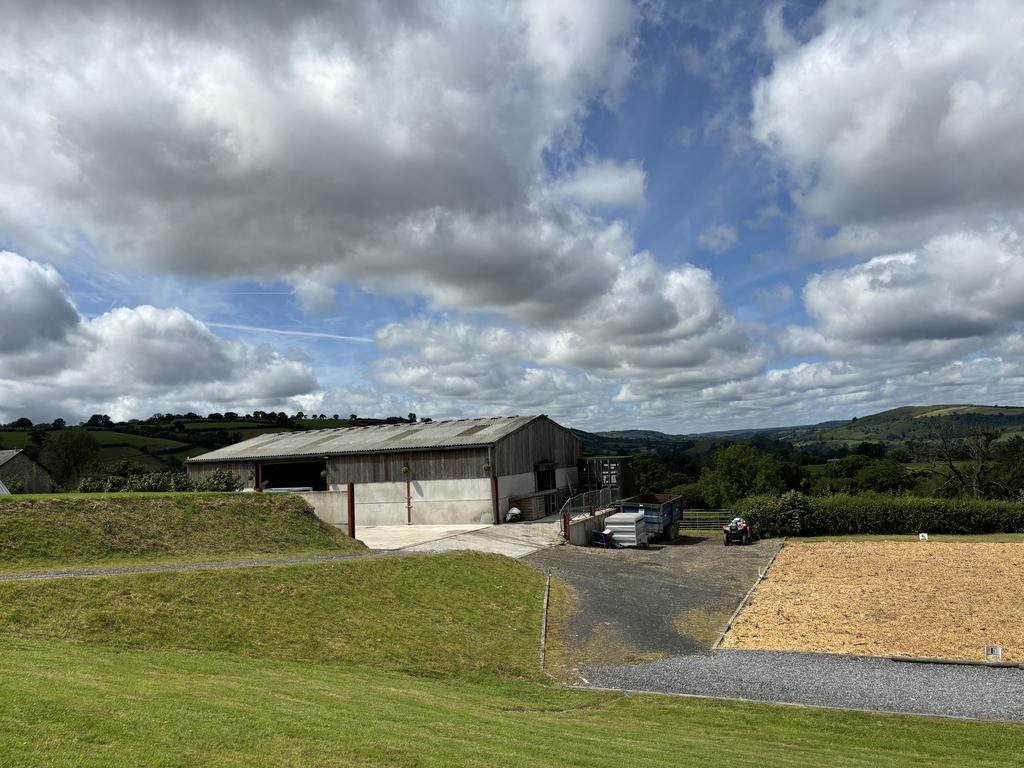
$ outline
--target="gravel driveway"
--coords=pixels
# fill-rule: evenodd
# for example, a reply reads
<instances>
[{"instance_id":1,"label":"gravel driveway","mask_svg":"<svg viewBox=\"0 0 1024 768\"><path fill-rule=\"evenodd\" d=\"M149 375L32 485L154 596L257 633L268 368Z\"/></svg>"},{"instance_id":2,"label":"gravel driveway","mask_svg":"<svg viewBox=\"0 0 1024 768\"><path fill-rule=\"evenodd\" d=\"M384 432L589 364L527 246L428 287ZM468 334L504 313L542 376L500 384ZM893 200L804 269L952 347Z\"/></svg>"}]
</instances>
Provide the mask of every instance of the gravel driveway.
<instances>
[{"instance_id":1,"label":"gravel driveway","mask_svg":"<svg viewBox=\"0 0 1024 768\"><path fill-rule=\"evenodd\" d=\"M674 544L654 544L647 550L563 546L539 551L522 559L539 569L569 583L575 592L577 609L567 622L567 644L573 668L586 663L615 663L667 655L707 653L725 623L757 578L759 568L767 564L782 544L780 540L763 540L746 547L723 547L717 535L712 538L683 537Z\"/></svg>"},{"instance_id":2,"label":"gravel driveway","mask_svg":"<svg viewBox=\"0 0 1024 768\"><path fill-rule=\"evenodd\" d=\"M659 545L647 550L610 550L566 546L540 551L523 559L569 583L575 592L575 612L566 618L560 641L564 641L565 669L550 670L594 687L911 714L936 715L1024 722L1024 669L906 663L875 657L767 651L710 649L720 629L757 578L758 568L767 564L782 542L766 540L747 547L723 548L717 536L706 540L688 539L673 545Z\"/></svg>"},{"instance_id":3,"label":"gravel driveway","mask_svg":"<svg viewBox=\"0 0 1024 768\"><path fill-rule=\"evenodd\" d=\"M762 651L720 650L709 656L682 656L641 664L583 668L583 677L590 685L609 688L834 707L874 711L1024 722L1024 669L894 662L886 658Z\"/></svg>"}]
</instances>

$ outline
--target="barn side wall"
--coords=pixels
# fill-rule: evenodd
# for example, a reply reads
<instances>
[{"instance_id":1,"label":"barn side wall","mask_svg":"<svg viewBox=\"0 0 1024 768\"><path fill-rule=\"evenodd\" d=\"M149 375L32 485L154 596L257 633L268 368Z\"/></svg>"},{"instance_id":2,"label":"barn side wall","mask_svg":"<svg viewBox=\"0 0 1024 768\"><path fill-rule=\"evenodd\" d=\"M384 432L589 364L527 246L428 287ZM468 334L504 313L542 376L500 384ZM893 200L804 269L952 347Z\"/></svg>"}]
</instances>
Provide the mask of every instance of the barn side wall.
<instances>
[{"instance_id":1,"label":"barn side wall","mask_svg":"<svg viewBox=\"0 0 1024 768\"><path fill-rule=\"evenodd\" d=\"M511 476L535 471L539 462L552 462L558 467L576 467L577 461L582 452L581 441L568 430L546 419L537 419L510 435L497 442L494 452L496 473L500 476Z\"/></svg>"},{"instance_id":2,"label":"barn side wall","mask_svg":"<svg viewBox=\"0 0 1024 768\"><path fill-rule=\"evenodd\" d=\"M21 452L0 466L0 479L6 481L14 477L19 481L25 493L52 493L52 481L48 473L43 467L26 456ZM14 483L4 483L10 487Z\"/></svg>"},{"instance_id":3,"label":"barn side wall","mask_svg":"<svg viewBox=\"0 0 1024 768\"><path fill-rule=\"evenodd\" d=\"M443 480L382 483L370 483L354 486L356 523L357 529L362 526L393 525L407 525L411 514L412 524L422 525L491 523L493 517L489 478L468 480ZM319 518L330 524L342 527L347 526L347 492L344 486L333 486L331 491L298 494L311 505Z\"/></svg>"},{"instance_id":4,"label":"barn side wall","mask_svg":"<svg viewBox=\"0 0 1024 768\"><path fill-rule=\"evenodd\" d=\"M488 477L483 468L488 462L487 448L473 448L374 454L354 454L329 457L327 463L330 483L342 485L349 483L380 483L403 482L407 479L425 481L474 479ZM408 472L403 472L403 467L408 467Z\"/></svg>"}]
</instances>

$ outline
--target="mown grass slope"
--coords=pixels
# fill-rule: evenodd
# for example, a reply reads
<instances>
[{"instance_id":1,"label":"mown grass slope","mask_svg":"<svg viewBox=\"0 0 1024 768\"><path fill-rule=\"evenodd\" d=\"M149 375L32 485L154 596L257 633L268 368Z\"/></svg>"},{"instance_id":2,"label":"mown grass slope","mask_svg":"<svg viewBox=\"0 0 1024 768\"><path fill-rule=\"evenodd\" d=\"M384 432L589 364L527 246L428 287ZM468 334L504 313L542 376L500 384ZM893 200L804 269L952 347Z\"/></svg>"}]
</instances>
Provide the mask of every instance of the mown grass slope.
<instances>
[{"instance_id":1,"label":"mown grass slope","mask_svg":"<svg viewBox=\"0 0 1024 768\"><path fill-rule=\"evenodd\" d=\"M179 560L299 553L335 553L364 550L363 545L320 521L301 498L283 494L81 494L64 496L0 497L0 571L133 561Z\"/></svg>"},{"instance_id":2,"label":"mown grass slope","mask_svg":"<svg viewBox=\"0 0 1024 768\"><path fill-rule=\"evenodd\" d=\"M58 643L14 641L0 647L0 764L89 768L287 766L473 766L651 768L666 766L813 766L881 768L900 766L971 766L977 768L1018 765L1024 746L1023 727L693 699L573 691L523 682L412 677L396 673L210 653L118 651Z\"/></svg>"},{"instance_id":3,"label":"mown grass slope","mask_svg":"<svg viewBox=\"0 0 1024 768\"><path fill-rule=\"evenodd\" d=\"M544 578L527 565L495 555L457 553L438 557L408 557L329 562L315 565L0 583L0 636L59 640L138 649L186 649L323 662L330 661L423 674L492 674L510 677L539 677L538 648Z\"/></svg>"}]
</instances>

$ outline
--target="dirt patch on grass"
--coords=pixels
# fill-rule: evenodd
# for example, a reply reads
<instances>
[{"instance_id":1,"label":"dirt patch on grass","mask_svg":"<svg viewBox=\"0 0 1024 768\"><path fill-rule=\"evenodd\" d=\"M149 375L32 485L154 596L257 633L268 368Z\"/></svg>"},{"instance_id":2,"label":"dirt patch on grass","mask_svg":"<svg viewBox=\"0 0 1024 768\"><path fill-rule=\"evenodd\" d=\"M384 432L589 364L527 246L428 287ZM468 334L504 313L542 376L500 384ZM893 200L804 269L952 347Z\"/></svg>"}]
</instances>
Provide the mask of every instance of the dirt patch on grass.
<instances>
[{"instance_id":1,"label":"dirt patch on grass","mask_svg":"<svg viewBox=\"0 0 1024 768\"><path fill-rule=\"evenodd\" d=\"M876 655L898 655L983 660L985 644L1002 644L1005 661L1024 661L1024 612L1020 611L1019 586L1024 567L1024 544L913 542L835 542L786 546L726 637L722 647Z\"/></svg>"},{"instance_id":2,"label":"dirt patch on grass","mask_svg":"<svg viewBox=\"0 0 1024 768\"><path fill-rule=\"evenodd\" d=\"M680 634L691 637L709 646L714 643L725 626L732 612L727 609L713 610L705 608L697 608L684 612L676 617L674 623Z\"/></svg>"}]
</instances>

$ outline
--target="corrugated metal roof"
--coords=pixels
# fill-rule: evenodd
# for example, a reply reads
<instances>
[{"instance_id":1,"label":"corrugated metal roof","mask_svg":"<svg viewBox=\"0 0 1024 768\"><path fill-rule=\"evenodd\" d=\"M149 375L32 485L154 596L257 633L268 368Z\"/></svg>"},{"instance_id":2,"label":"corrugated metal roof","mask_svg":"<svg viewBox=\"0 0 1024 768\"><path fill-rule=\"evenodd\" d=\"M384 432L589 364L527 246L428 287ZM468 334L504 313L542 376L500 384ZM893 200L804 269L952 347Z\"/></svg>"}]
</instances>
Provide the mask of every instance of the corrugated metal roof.
<instances>
[{"instance_id":1,"label":"corrugated metal roof","mask_svg":"<svg viewBox=\"0 0 1024 768\"><path fill-rule=\"evenodd\" d=\"M16 449L12 450L0 450L0 466L6 463L15 457L19 452L20 454L20 449Z\"/></svg>"},{"instance_id":2,"label":"corrugated metal roof","mask_svg":"<svg viewBox=\"0 0 1024 768\"><path fill-rule=\"evenodd\" d=\"M546 416L513 416L506 417L394 424L266 434L190 459L189 463L259 459L301 456L322 456L355 453L373 453L486 446L491 445L534 420Z\"/></svg>"}]
</instances>

